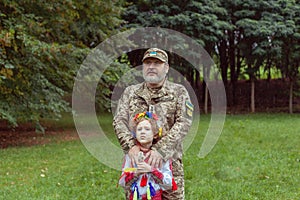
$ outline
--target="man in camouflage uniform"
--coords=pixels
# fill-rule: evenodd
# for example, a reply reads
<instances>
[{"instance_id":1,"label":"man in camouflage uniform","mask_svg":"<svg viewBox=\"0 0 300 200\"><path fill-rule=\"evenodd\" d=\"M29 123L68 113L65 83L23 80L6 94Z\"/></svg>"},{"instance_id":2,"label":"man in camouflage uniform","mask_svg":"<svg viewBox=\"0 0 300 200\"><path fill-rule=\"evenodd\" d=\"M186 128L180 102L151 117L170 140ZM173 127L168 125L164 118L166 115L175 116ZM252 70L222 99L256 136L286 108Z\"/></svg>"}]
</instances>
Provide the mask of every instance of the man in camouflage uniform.
<instances>
[{"instance_id":1,"label":"man in camouflage uniform","mask_svg":"<svg viewBox=\"0 0 300 200\"><path fill-rule=\"evenodd\" d=\"M172 158L174 180L177 184L177 190L168 190L163 192L163 199L168 200L184 200L184 175L182 159L182 151L183 153L182 141L191 126L192 119L193 106L190 102L190 98L188 93L184 86L170 82L166 78L169 69L167 53L161 49L151 48L146 51L143 58L143 75L145 82L127 87L119 101L117 111L113 121L113 125L117 136L124 153L128 153L131 158L133 164L137 162L137 156L139 149L129 128L129 121L138 113L146 111L150 111L156 113L160 120L159 125L163 127L164 133L162 137L157 143L152 146L149 160L149 164L155 167L159 167L162 161Z\"/></svg>"}]
</instances>

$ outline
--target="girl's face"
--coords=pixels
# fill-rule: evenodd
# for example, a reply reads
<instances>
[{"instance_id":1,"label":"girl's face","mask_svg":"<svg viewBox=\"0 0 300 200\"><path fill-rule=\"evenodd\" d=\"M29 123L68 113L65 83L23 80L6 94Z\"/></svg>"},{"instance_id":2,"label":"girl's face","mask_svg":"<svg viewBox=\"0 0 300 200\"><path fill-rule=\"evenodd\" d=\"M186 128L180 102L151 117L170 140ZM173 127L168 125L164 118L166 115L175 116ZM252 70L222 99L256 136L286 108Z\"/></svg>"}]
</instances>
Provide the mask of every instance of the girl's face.
<instances>
[{"instance_id":1,"label":"girl's face","mask_svg":"<svg viewBox=\"0 0 300 200\"><path fill-rule=\"evenodd\" d=\"M139 142L141 144L145 144L152 143L153 139L153 131L150 122L148 120L144 120L139 123L136 128L136 138Z\"/></svg>"}]
</instances>

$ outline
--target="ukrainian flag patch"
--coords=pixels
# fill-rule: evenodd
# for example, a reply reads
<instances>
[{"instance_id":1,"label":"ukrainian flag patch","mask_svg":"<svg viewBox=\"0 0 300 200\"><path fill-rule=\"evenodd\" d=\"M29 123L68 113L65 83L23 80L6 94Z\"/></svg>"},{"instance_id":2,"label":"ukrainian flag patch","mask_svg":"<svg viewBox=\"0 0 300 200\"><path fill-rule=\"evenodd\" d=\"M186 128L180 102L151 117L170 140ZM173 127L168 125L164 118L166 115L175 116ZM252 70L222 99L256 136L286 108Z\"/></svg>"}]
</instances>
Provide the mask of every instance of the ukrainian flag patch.
<instances>
[{"instance_id":1,"label":"ukrainian flag patch","mask_svg":"<svg viewBox=\"0 0 300 200\"><path fill-rule=\"evenodd\" d=\"M187 116L192 117L193 116L194 106L190 101L186 101L185 104L186 108L186 112Z\"/></svg>"},{"instance_id":2,"label":"ukrainian flag patch","mask_svg":"<svg viewBox=\"0 0 300 200\"><path fill-rule=\"evenodd\" d=\"M152 56L157 55L157 52L153 51L148 53L150 54L148 55Z\"/></svg>"}]
</instances>

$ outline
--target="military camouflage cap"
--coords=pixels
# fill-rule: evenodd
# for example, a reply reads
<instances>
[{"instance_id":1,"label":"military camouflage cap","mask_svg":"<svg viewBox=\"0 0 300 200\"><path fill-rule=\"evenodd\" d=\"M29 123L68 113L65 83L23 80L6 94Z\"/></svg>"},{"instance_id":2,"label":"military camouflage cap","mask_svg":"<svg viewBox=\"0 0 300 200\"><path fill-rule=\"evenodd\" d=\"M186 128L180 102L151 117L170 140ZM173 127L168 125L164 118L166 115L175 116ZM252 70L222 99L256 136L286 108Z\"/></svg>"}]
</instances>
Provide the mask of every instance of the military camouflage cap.
<instances>
[{"instance_id":1,"label":"military camouflage cap","mask_svg":"<svg viewBox=\"0 0 300 200\"><path fill-rule=\"evenodd\" d=\"M148 58L156 58L162 61L163 62L168 63L168 56L166 52L160 49L156 48L151 48L147 50L144 54L144 56L142 60L143 61Z\"/></svg>"}]
</instances>

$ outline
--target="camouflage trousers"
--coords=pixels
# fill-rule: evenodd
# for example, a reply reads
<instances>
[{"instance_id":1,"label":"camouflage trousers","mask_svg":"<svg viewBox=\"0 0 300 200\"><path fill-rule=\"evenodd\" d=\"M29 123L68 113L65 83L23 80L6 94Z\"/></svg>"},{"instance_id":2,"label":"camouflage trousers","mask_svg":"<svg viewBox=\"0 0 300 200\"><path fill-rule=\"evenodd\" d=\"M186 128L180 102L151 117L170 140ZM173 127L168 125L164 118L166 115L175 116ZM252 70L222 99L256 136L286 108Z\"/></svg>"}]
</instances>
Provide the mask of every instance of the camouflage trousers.
<instances>
[{"instance_id":1,"label":"camouflage trousers","mask_svg":"<svg viewBox=\"0 0 300 200\"><path fill-rule=\"evenodd\" d=\"M183 165L181 161L180 160L176 160L172 162L173 170L173 174L175 181L177 185L177 190L174 191L170 190L163 191L162 198L162 200L184 200L184 174Z\"/></svg>"}]
</instances>

